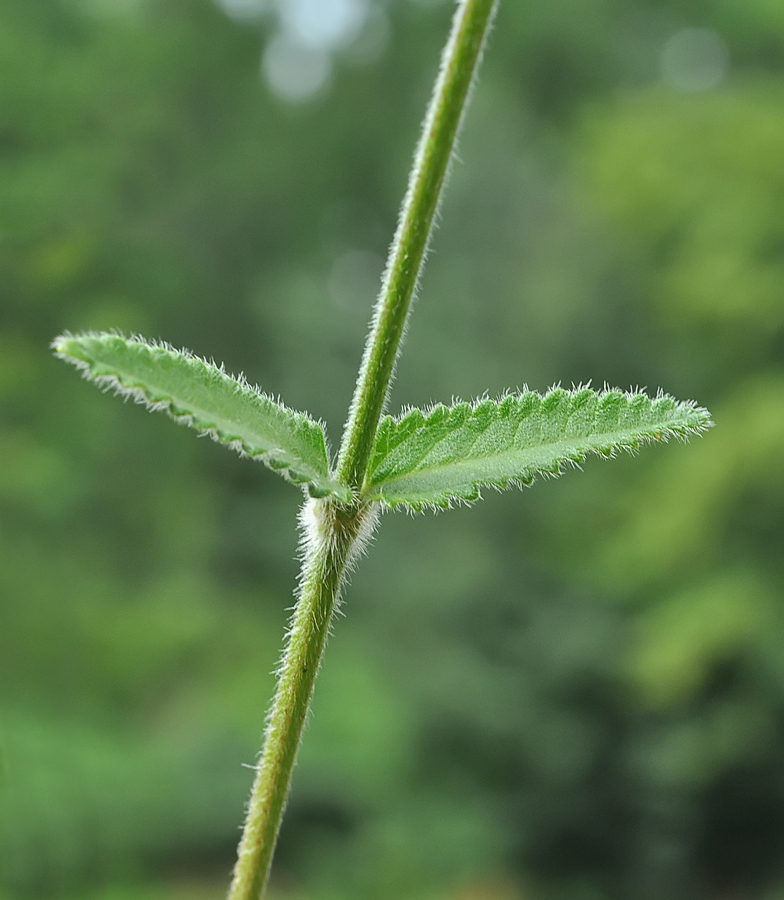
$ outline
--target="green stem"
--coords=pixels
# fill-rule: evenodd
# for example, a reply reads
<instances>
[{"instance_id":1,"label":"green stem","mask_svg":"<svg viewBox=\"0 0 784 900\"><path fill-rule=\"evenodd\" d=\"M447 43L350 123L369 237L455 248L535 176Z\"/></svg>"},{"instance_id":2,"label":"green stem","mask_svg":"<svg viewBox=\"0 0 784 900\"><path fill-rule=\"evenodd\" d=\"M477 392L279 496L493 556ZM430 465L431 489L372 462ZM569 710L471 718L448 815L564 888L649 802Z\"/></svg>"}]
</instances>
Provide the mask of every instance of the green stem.
<instances>
[{"instance_id":1,"label":"green stem","mask_svg":"<svg viewBox=\"0 0 784 900\"><path fill-rule=\"evenodd\" d=\"M415 157L395 237L391 247L380 295L376 305L338 461L338 480L356 490L361 489L372 449L379 420L386 402L412 299L415 293L453 149L484 43L498 0L464 0L457 8Z\"/></svg>"},{"instance_id":2,"label":"green stem","mask_svg":"<svg viewBox=\"0 0 784 900\"><path fill-rule=\"evenodd\" d=\"M331 500L310 500L303 509L302 524L307 544L300 591L288 637L288 642L280 667L276 694L266 729L263 755L257 771L228 900L255 900L261 896L266 884L302 731L309 707L316 675L325 645L332 613L339 597L345 571L355 547L361 545L363 535L372 532L376 510L367 506L349 509Z\"/></svg>"},{"instance_id":3,"label":"green stem","mask_svg":"<svg viewBox=\"0 0 784 900\"><path fill-rule=\"evenodd\" d=\"M385 405L412 298L417 285L453 148L497 0L461 0L457 8L420 140L367 343L338 461L338 480L357 491L361 490L381 413ZM348 506L332 500L310 501L305 508L308 545L299 595L269 719L228 900L259 900L266 885L300 739L331 620L350 559L374 526L377 508L358 501Z\"/></svg>"}]
</instances>

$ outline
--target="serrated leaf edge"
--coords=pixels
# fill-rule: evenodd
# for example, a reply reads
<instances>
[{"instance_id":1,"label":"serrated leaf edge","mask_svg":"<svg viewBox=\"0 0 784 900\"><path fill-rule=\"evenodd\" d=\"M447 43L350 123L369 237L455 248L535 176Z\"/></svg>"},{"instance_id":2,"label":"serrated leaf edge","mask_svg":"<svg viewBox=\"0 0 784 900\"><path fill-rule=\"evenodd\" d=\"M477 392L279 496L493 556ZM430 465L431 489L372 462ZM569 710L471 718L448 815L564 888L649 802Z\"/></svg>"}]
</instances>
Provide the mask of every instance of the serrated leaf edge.
<instances>
[{"instance_id":1,"label":"serrated leaf edge","mask_svg":"<svg viewBox=\"0 0 784 900\"><path fill-rule=\"evenodd\" d=\"M275 449L255 454L243 439L226 437L217 424L200 420L191 413L177 409L175 398L154 399L144 384L126 382L121 372L95 374L91 362L72 355L62 349L63 342L84 338L97 339L108 335L119 338L127 343L135 343L150 351L161 350L195 361L216 370L225 378L244 391L249 391L278 406L296 418L303 420L308 428L318 427L323 436L328 467L331 456L324 423L302 412L290 409L280 399L268 394L247 380L244 374L233 375L226 371L224 364L203 358L185 348L177 348L165 341L150 339L134 334L127 336L117 331L101 332L88 331L76 334L66 331L52 341L51 347L56 357L74 366L84 378L104 391L134 402L153 412L164 412L176 423L194 428L200 436L206 436L247 458L262 462L291 483L307 489L311 497L320 498L333 494L346 503L352 496L350 489L333 480L331 469L327 469L323 489L304 473L296 472L295 463L275 458Z\"/></svg>"},{"instance_id":2,"label":"serrated leaf edge","mask_svg":"<svg viewBox=\"0 0 784 900\"><path fill-rule=\"evenodd\" d=\"M365 500L379 503L388 510L404 509L411 513L449 509L456 505L471 505L482 499L481 487L489 487L500 492L512 487L523 488L531 486L539 475L546 478L556 478L569 468L579 468L588 456L595 455L607 459L614 458L620 450L633 454L642 446L657 441L667 442L670 438L686 441L689 436L703 433L714 426L709 411L690 400L680 401L658 388L655 397L649 396L644 388L626 391L605 385L601 391L594 391L598 404L609 395L618 394L628 402L643 396L652 404L665 400L673 403L675 409L700 415L704 421L694 425L672 425L655 429L651 425L651 434L640 433L633 438L612 441L602 446L590 447L576 455L556 459L551 470L542 468L531 473L530 479L512 477L495 481L480 480L473 484L471 491L464 494L454 493L440 501L414 501L390 498L373 492L379 485L370 484L371 476L384 459L374 464L375 447L361 497ZM520 398L526 394L536 394L542 404L559 391L574 394L582 390L592 390L589 383L565 389L559 384L552 385L545 394L530 390L525 384L519 391L508 391L493 400L488 393L470 402L454 398L451 404L435 403L425 408L405 407L398 416L386 415L381 421L377 430L377 440L383 428L392 426L399 428L411 420L422 417L420 425L413 433L428 425L434 416L447 414L459 406L466 405L471 415L484 403L491 402L497 407L510 397Z\"/></svg>"}]
</instances>

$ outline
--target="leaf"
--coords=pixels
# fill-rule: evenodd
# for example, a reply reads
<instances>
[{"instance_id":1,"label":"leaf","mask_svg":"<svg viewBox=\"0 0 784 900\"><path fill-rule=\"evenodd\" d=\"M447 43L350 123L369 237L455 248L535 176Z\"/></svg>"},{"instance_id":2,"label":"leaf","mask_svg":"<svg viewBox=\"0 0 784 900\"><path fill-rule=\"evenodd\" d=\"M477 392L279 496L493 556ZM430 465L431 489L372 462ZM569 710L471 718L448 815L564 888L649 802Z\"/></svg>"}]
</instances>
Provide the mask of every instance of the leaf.
<instances>
[{"instance_id":1,"label":"leaf","mask_svg":"<svg viewBox=\"0 0 784 900\"><path fill-rule=\"evenodd\" d=\"M231 377L223 370L185 351L176 350L169 346L110 333L66 334L56 339L52 345L56 355L79 368L85 377L153 409L165 410L175 421L189 425L255 459L259 459L294 483L306 485L311 496L320 497L335 494L345 500L350 499L350 491L330 478L324 431L320 425L305 414L289 410L242 379Z\"/></svg>"},{"instance_id":2,"label":"leaf","mask_svg":"<svg viewBox=\"0 0 784 900\"><path fill-rule=\"evenodd\" d=\"M652 399L645 394L608 390L598 393L585 387L569 391L557 388L544 395L529 391L503 397L497 401L484 399L473 404L462 402L450 407L439 405L425 413L415 408L400 418L385 417L380 424L363 491L363 498L380 501L390 509L402 505L418 512L426 507L447 508L453 500L471 502L479 499L481 485L503 489L511 485L530 485L537 474L558 475L567 464L579 465L590 452L612 457L618 449L635 450L644 442L701 432L712 425L708 412L689 402L679 402L664 394Z\"/></svg>"}]
</instances>

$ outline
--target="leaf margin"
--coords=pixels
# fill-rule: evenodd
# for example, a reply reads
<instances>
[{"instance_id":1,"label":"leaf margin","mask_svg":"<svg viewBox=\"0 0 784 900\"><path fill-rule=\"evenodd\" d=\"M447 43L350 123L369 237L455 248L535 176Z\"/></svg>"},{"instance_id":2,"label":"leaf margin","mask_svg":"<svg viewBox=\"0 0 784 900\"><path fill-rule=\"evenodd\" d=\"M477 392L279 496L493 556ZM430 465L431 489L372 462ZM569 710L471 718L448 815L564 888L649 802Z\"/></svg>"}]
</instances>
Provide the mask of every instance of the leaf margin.
<instances>
[{"instance_id":1,"label":"leaf margin","mask_svg":"<svg viewBox=\"0 0 784 900\"><path fill-rule=\"evenodd\" d=\"M690 436L703 433L714 425L708 410L692 401L680 401L659 389L653 398L641 389L625 391L605 385L601 391L594 391L589 384L574 386L569 391L556 383L544 394L529 390L525 384L518 392L507 391L495 400L486 395L469 402L454 399L449 407L440 402L424 409L406 407L399 416L385 416L378 425L376 441L361 494L363 500L378 502L387 509L403 508L410 512L447 509L456 504L471 505L482 498L481 487L491 487L500 491L511 487L529 487L538 476L557 477L570 467L580 467L590 454L612 459L620 451L635 452L642 446L653 441L666 441L672 438L687 440ZM649 409L664 408L682 413L685 421L670 423L651 423L631 436L577 449L557 456L549 466L529 467L518 474L490 480L477 477L466 491L443 492L435 498L427 499L384 495L383 482L372 479L385 461L403 444L429 427L437 427L453 416L467 421L469 417L501 410L503 405L537 398L540 410L545 404L554 404L565 397L571 400L590 395L596 400L596 410L603 403L625 403L625 411L635 404L649 404ZM397 480L418 475L415 467Z\"/></svg>"},{"instance_id":2,"label":"leaf margin","mask_svg":"<svg viewBox=\"0 0 784 900\"><path fill-rule=\"evenodd\" d=\"M290 409L281 402L248 381L243 374L236 376L227 373L224 366L203 358L186 349L179 349L164 341L148 339L136 334L127 337L119 331L98 332L88 331L74 334L66 330L50 343L55 356L74 366L85 379L95 384L104 391L111 391L125 399L131 399L151 411L163 411L178 424L186 425L249 458L258 460L293 484L306 489L312 498L321 498L333 495L343 502L349 502L352 495L350 489L335 480L330 469L330 457L325 426L306 413ZM91 341L107 344L109 339L119 341L124 349L138 348L153 358L164 358L176 363L184 362L199 374L220 382L222 387L235 393L259 410L259 404L268 406L279 419L291 421L306 432L317 448L318 459L285 459L302 456L290 448L276 447L261 451L240 434L232 435L216 423L200 418L197 413L184 407L178 398L157 393L151 386L88 353L84 344ZM276 450L281 452L283 458L274 456Z\"/></svg>"}]
</instances>

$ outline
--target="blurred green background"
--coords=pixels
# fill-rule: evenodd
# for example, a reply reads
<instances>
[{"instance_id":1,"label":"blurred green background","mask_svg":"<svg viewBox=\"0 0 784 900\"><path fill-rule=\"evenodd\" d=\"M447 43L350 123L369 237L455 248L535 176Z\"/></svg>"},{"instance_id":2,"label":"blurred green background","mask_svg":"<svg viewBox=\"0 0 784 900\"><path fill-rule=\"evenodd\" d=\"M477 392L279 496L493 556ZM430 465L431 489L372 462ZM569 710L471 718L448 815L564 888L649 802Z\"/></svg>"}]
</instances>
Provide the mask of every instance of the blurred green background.
<instances>
[{"instance_id":1,"label":"blurred green background","mask_svg":"<svg viewBox=\"0 0 784 900\"><path fill-rule=\"evenodd\" d=\"M709 406L718 426L704 438L605 463L439 516L388 515L352 583L325 660L272 876L276 900L782 900L784 881L784 3L767 0L504 0L471 108L393 392L392 408L556 382L658 387ZM4 0L0 9L0 877L2 900L213 900L224 895L296 576L298 492L264 469L156 416L98 393L52 357L47 345L60 330L119 328L186 346L325 420L337 445L376 287L453 3L430 0Z\"/></svg>"}]
</instances>

